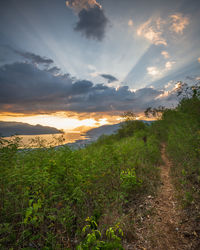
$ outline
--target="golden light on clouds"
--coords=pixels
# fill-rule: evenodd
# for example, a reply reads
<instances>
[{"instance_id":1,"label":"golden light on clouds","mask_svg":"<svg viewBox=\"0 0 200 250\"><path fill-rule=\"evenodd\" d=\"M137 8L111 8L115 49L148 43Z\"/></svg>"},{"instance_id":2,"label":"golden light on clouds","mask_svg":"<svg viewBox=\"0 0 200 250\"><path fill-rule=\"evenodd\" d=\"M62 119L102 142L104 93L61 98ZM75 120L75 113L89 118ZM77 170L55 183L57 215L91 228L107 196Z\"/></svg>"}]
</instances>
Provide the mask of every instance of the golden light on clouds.
<instances>
[{"instance_id":1,"label":"golden light on clouds","mask_svg":"<svg viewBox=\"0 0 200 250\"><path fill-rule=\"evenodd\" d=\"M184 17L181 13L177 13L175 14L170 16L172 24L171 25L170 29L175 32L178 33L182 34L184 29L189 25L189 19L188 17Z\"/></svg>"},{"instance_id":2,"label":"golden light on clouds","mask_svg":"<svg viewBox=\"0 0 200 250\"><path fill-rule=\"evenodd\" d=\"M99 6L97 7L102 8L102 6L95 0L69 0L67 1L66 2L66 6L73 9L74 11L79 12L83 9L95 8L93 7L97 6Z\"/></svg>"},{"instance_id":3,"label":"golden light on clouds","mask_svg":"<svg viewBox=\"0 0 200 250\"><path fill-rule=\"evenodd\" d=\"M199 56L198 61L200 64L200 58Z\"/></svg>"},{"instance_id":4,"label":"golden light on clouds","mask_svg":"<svg viewBox=\"0 0 200 250\"><path fill-rule=\"evenodd\" d=\"M170 92L171 91L163 91L165 92L161 94L154 99L156 100L157 99L161 99L166 97L169 96Z\"/></svg>"},{"instance_id":5,"label":"golden light on clouds","mask_svg":"<svg viewBox=\"0 0 200 250\"><path fill-rule=\"evenodd\" d=\"M182 13L176 13L172 15L165 19L163 19L159 17L154 17L150 18L145 22L138 27L137 30L137 35L143 37L152 43L156 45L162 45L166 46L168 45L168 41L170 38L170 31L174 32L178 34L183 34L183 30L189 25L190 21L188 17L183 15ZM165 51L161 53L165 58L169 58L169 54Z\"/></svg>"},{"instance_id":6,"label":"golden light on clouds","mask_svg":"<svg viewBox=\"0 0 200 250\"><path fill-rule=\"evenodd\" d=\"M161 53L165 59L168 59L170 57L168 52L166 51L162 51Z\"/></svg>"},{"instance_id":7,"label":"golden light on clouds","mask_svg":"<svg viewBox=\"0 0 200 250\"><path fill-rule=\"evenodd\" d=\"M48 114L42 114L34 115L36 114L28 115L23 114L5 113L1 113L0 115L0 119L1 121L20 122L27 123L32 125L36 125L39 124L45 126L49 126L54 127L58 129L62 129L70 131L80 127L88 127L90 128L102 126L102 125L118 123L118 118L120 117L119 113L114 114L98 113L91 113L93 114L85 113L81 114L70 112L56 112L58 113Z\"/></svg>"},{"instance_id":8,"label":"golden light on clouds","mask_svg":"<svg viewBox=\"0 0 200 250\"><path fill-rule=\"evenodd\" d=\"M158 23L158 20L154 21L151 18L144 23L139 26L137 30L137 34L138 36L142 36L148 40L152 43L156 45L160 45L161 44L166 46L167 44L166 40L162 37L162 32L160 26L161 26L161 22L159 21Z\"/></svg>"}]
</instances>

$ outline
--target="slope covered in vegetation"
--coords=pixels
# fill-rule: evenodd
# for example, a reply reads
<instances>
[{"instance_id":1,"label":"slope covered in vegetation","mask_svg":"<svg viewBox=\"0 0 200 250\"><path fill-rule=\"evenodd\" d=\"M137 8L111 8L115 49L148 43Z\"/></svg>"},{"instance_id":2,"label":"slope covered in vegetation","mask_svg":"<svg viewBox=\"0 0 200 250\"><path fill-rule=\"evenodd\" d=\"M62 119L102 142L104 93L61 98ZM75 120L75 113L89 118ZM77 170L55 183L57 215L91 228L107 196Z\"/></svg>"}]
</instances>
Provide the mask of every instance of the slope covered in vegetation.
<instances>
[{"instance_id":1,"label":"slope covered in vegetation","mask_svg":"<svg viewBox=\"0 0 200 250\"><path fill-rule=\"evenodd\" d=\"M109 136L103 136L95 143L83 149L73 150L66 146L58 148L40 148L32 150L18 150L18 141L7 142L2 138L0 142L0 204L1 208L0 215L0 249L123 249L123 243L136 241L135 229L138 217L147 218L152 211L144 208L142 214L138 215L138 209L143 203L146 198L155 195L160 186L160 172L159 167L162 163L159 145L165 141L168 155L173 163L171 170L178 195L185 211L192 211L192 217L190 225L192 232L198 233L197 226L199 220L200 182L200 101L199 88L195 87L193 95L183 99L175 110L161 109L162 118L150 125L146 125L142 122L129 119L122 125L117 134Z\"/></svg>"}]
</instances>

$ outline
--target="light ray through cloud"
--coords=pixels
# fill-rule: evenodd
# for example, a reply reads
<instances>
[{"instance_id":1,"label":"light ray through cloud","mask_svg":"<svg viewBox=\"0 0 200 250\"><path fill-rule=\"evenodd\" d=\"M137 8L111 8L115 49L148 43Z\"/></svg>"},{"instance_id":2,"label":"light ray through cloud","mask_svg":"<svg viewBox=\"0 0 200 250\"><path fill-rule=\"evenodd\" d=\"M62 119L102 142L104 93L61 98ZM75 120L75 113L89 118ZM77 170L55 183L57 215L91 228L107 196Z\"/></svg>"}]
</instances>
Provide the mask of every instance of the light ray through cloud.
<instances>
[{"instance_id":1,"label":"light ray through cloud","mask_svg":"<svg viewBox=\"0 0 200 250\"><path fill-rule=\"evenodd\" d=\"M140 113L149 105L159 105L159 102L171 106L171 91L176 81L185 80L192 82L200 77L200 56L199 52L200 36L199 16L200 10L200 2L195 0L160 1L152 0L131 1L127 0L122 1L110 0L105 1L95 0L69 0L65 1L43 0L17 1L7 0L2 2L0 12L0 74L1 82L0 115L10 112L9 119L18 119L16 115L20 113L21 118L28 117L38 122L47 124L51 123L56 126L56 120L68 127L81 125L80 121L93 124L93 126L116 121L122 112L130 109ZM75 112L75 116L69 118L65 122L61 112Z\"/></svg>"}]
</instances>

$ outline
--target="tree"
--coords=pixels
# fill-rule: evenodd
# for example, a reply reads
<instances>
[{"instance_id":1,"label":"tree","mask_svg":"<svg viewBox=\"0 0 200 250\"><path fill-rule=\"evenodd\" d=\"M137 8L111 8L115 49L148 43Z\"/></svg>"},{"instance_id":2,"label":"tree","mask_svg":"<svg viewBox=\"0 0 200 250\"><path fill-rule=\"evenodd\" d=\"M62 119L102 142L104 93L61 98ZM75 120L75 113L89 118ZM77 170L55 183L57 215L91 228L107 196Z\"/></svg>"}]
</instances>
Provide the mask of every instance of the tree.
<instances>
[{"instance_id":1,"label":"tree","mask_svg":"<svg viewBox=\"0 0 200 250\"><path fill-rule=\"evenodd\" d=\"M145 125L142 121L136 120L136 115L131 111L127 111L123 113L122 117L124 121L121 125L119 130L118 131L117 136L118 134L119 138L128 137L133 135L136 131L143 130L145 129Z\"/></svg>"},{"instance_id":2,"label":"tree","mask_svg":"<svg viewBox=\"0 0 200 250\"><path fill-rule=\"evenodd\" d=\"M145 116L148 118L154 117L155 118L161 118L161 117L163 113L163 112L167 110L164 106L160 106L157 108L148 107L144 112Z\"/></svg>"},{"instance_id":3,"label":"tree","mask_svg":"<svg viewBox=\"0 0 200 250\"><path fill-rule=\"evenodd\" d=\"M135 112L134 114L132 111L127 111L123 113L122 117L125 122L130 121L134 121L136 118Z\"/></svg>"}]
</instances>

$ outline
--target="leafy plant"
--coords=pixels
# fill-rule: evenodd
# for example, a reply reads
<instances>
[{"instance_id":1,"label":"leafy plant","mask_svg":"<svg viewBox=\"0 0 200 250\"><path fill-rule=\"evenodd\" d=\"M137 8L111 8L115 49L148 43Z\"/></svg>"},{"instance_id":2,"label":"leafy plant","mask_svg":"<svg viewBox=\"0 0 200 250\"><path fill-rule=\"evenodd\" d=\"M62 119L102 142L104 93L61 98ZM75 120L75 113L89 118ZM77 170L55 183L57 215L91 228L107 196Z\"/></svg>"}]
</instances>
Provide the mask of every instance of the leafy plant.
<instances>
[{"instance_id":1,"label":"leafy plant","mask_svg":"<svg viewBox=\"0 0 200 250\"><path fill-rule=\"evenodd\" d=\"M114 227L110 227L110 228L106 230L106 239L102 241L102 234L98 229L97 223L95 221L93 217L88 217L86 220L87 224L82 230L83 233L86 234L85 239L77 246L77 250L96 249L106 249L124 249L123 248L121 244L121 238L119 237L123 237L123 232L121 228L120 230L119 224L115 225Z\"/></svg>"}]
</instances>

